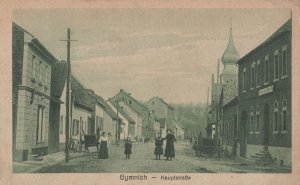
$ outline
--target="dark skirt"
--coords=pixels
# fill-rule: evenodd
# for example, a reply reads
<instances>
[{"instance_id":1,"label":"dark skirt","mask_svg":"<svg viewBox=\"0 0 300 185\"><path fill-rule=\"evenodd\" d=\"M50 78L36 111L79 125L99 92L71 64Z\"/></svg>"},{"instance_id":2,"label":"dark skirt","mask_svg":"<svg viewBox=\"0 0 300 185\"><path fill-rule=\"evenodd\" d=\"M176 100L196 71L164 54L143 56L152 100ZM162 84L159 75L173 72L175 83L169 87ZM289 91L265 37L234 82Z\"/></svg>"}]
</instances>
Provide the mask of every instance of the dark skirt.
<instances>
[{"instance_id":1,"label":"dark skirt","mask_svg":"<svg viewBox=\"0 0 300 185\"><path fill-rule=\"evenodd\" d=\"M132 152L131 147L132 149L132 144L130 143L125 143L125 149L124 154L132 154Z\"/></svg>"},{"instance_id":2,"label":"dark skirt","mask_svg":"<svg viewBox=\"0 0 300 185\"><path fill-rule=\"evenodd\" d=\"M107 141L102 141L100 145L100 149L98 154L98 158L101 159L107 159L108 157L108 152Z\"/></svg>"},{"instance_id":3,"label":"dark skirt","mask_svg":"<svg viewBox=\"0 0 300 185\"><path fill-rule=\"evenodd\" d=\"M156 146L155 149L154 154L157 155L162 155L163 153L163 148L160 146Z\"/></svg>"},{"instance_id":4,"label":"dark skirt","mask_svg":"<svg viewBox=\"0 0 300 185\"><path fill-rule=\"evenodd\" d=\"M167 157L175 157L175 153L174 144L173 143L171 144L167 144L165 149L165 153L164 156Z\"/></svg>"}]
</instances>

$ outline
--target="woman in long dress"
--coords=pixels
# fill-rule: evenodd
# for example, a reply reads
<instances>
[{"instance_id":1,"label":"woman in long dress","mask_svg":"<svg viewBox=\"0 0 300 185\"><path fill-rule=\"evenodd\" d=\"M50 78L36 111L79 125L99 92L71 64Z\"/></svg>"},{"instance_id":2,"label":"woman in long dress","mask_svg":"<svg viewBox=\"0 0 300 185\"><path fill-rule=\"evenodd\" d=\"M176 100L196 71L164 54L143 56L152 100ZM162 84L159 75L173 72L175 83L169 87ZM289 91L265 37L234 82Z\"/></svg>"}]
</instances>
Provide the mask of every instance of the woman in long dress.
<instances>
[{"instance_id":1,"label":"woman in long dress","mask_svg":"<svg viewBox=\"0 0 300 185\"><path fill-rule=\"evenodd\" d=\"M165 140L166 140L166 145L164 157L165 155L166 159L166 160L170 160L171 161L173 157L174 159L175 155L174 143L176 140L175 136L172 134L172 130L170 129L167 130L168 133L166 137L162 139Z\"/></svg>"},{"instance_id":2,"label":"woman in long dress","mask_svg":"<svg viewBox=\"0 0 300 185\"><path fill-rule=\"evenodd\" d=\"M100 144L100 149L98 154L98 158L101 159L107 159L108 157L108 137L106 137L106 133L104 132L103 132L99 140Z\"/></svg>"},{"instance_id":3,"label":"woman in long dress","mask_svg":"<svg viewBox=\"0 0 300 185\"><path fill-rule=\"evenodd\" d=\"M163 149L162 147L163 143L163 139L161 138L161 134L158 134L157 138L155 140L155 149L154 153L156 156L156 160L160 160L160 155L164 154L163 153Z\"/></svg>"}]
</instances>

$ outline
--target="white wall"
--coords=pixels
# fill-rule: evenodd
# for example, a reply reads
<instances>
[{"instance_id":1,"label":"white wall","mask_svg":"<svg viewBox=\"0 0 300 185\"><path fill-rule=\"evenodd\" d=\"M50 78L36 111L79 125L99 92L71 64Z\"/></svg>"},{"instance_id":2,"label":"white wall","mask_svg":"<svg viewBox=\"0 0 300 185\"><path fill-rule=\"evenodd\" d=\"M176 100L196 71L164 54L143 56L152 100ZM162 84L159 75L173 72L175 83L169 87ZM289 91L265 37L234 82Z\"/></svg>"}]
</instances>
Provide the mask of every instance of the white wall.
<instances>
[{"instance_id":1,"label":"white wall","mask_svg":"<svg viewBox=\"0 0 300 185\"><path fill-rule=\"evenodd\" d=\"M119 113L118 115L122 120L123 129L121 130L124 131L120 133L120 139L127 138L128 136L128 131L129 123L127 119L121 114ZM117 113L117 109L109 102L107 102L108 104L112 109L115 113ZM135 136L130 136L133 137Z\"/></svg>"}]
</instances>

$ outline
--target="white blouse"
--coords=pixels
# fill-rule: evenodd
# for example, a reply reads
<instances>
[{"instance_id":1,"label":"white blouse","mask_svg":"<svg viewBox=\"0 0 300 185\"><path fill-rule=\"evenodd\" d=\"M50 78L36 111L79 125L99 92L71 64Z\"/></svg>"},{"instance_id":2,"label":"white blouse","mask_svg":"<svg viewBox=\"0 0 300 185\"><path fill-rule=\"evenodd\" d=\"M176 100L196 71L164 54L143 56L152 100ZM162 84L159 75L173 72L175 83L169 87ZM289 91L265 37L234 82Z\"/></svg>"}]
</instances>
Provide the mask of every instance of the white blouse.
<instances>
[{"instance_id":1,"label":"white blouse","mask_svg":"<svg viewBox=\"0 0 300 185\"><path fill-rule=\"evenodd\" d=\"M99 142L104 141L108 141L108 137L104 136L106 137L102 136L99 138Z\"/></svg>"}]
</instances>

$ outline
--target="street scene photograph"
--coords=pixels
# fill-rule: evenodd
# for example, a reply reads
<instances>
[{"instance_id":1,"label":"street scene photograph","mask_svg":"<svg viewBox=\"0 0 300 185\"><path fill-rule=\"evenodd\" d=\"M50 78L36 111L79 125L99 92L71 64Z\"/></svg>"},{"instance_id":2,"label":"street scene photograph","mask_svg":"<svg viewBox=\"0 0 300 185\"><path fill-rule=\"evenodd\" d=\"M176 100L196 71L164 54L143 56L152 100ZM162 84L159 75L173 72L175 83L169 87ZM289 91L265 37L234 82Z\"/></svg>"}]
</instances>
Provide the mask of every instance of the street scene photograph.
<instances>
[{"instance_id":1,"label":"street scene photograph","mask_svg":"<svg viewBox=\"0 0 300 185\"><path fill-rule=\"evenodd\" d=\"M291 9L267 8L252 9L174 8L95 8L91 9L13 9L12 14L12 157L13 173L292 173L292 168L292 72L292 21L293 13Z\"/></svg>"}]
</instances>

